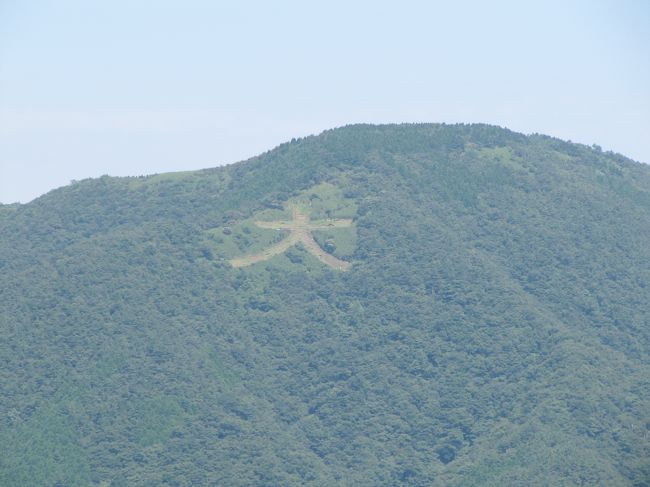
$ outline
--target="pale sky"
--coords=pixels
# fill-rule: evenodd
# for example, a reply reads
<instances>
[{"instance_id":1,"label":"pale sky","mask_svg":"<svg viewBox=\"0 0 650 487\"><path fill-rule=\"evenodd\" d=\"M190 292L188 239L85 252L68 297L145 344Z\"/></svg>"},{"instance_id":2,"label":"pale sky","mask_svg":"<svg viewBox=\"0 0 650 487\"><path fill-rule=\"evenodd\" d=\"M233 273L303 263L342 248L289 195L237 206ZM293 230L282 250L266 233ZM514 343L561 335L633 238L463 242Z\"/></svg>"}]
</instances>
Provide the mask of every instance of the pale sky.
<instances>
[{"instance_id":1,"label":"pale sky","mask_svg":"<svg viewBox=\"0 0 650 487\"><path fill-rule=\"evenodd\" d=\"M595 1L357 1L276 1L0 0L0 203L26 202L71 180L108 175L136 175L212 167L251 157L290 139L351 123L424 122L486 122L527 133L539 132L587 144L597 144L643 162L650 162L650 2L641 0Z\"/></svg>"}]
</instances>

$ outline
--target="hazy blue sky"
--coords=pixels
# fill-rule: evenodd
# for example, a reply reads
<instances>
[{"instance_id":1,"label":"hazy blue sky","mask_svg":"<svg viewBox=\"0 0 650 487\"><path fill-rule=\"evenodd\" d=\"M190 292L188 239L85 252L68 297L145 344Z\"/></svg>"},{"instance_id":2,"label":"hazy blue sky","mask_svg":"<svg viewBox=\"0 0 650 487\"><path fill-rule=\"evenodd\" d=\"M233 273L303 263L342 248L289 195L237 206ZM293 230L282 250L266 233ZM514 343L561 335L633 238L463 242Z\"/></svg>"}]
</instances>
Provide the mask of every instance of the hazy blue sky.
<instances>
[{"instance_id":1,"label":"hazy blue sky","mask_svg":"<svg viewBox=\"0 0 650 487\"><path fill-rule=\"evenodd\" d=\"M131 0L81 1L0 0L0 202L27 201L70 180L103 175L133 175L209 167L248 158L294 137L316 133L335 126L359 122L489 122L525 132L540 132L621 152L637 160L650 162L650 1L490 1L296 2L146 1Z\"/></svg>"}]
</instances>

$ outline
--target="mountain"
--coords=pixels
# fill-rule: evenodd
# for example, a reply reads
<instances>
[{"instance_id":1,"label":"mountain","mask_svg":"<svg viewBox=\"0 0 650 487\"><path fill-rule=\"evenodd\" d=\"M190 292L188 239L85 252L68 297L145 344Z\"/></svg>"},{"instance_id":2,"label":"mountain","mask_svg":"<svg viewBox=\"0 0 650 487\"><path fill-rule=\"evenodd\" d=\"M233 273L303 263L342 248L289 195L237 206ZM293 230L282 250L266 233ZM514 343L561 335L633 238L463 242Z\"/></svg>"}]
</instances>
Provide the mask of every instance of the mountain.
<instances>
[{"instance_id":1,"label":"mountain","mask_svg":"<svg viewBox=\"0 0 650 487\"><path fill-rule=\"evenodd\" d=\"M249 161L202 171L127 178L104 177L76 182L23 205L0 205L0 486L447 486L650 485L650 168L619 155L541 135L524 135L489 125L352 125L286 143Z\"/></svg>"}]
</instances>

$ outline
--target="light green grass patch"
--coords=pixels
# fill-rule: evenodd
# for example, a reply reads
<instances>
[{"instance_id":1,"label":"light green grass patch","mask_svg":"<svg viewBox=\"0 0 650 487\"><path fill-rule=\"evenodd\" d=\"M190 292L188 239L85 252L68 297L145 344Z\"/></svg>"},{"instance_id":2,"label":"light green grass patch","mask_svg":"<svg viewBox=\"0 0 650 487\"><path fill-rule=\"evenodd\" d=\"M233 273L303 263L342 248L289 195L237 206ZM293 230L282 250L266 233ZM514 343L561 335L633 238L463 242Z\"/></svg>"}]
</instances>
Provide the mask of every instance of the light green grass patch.
<instances>
[{"instance_id":1,"label":"light green grass patch","mask_svg":"<svg viewBox=\"0 0 650 487\"><path fill-rule=\"evenodd\" d=\"M299 208L301 212L309 214L311 221L334 219L353 219L357 211L356 202L351 198L345 198L340 188L330 183L322 183L305 190L284 202L284 209L270 208L258 212L244 220L206 231L206 245L211 249L216 260L224 261L256 254L285 239L289 231L275 229L261 228L255 223L259 221L267 222L292 220L292 208ZM314 238L325 251L337 257L351 256L356 246L356 227L353 221L352 226L313 231ZM301 261L311 266L313 259L299 259L296 253L297 247L293 247L285 252L290 258L283 254L274 256L269 259L276 265L292 267Z\"/></svg>"},{"instance_id":2,"label":"light green grass patch","mask_svg":"<svg viewBox=\"0 0 650 487\"><path fill-rule=\"evenodd\" d=\"M526 169L519 157L516 156L511 147L486 147L478 150L477 152L480 158L488 162L495 163L505 166L510 169L517 171Z\"/></svg>"}]
</instances>

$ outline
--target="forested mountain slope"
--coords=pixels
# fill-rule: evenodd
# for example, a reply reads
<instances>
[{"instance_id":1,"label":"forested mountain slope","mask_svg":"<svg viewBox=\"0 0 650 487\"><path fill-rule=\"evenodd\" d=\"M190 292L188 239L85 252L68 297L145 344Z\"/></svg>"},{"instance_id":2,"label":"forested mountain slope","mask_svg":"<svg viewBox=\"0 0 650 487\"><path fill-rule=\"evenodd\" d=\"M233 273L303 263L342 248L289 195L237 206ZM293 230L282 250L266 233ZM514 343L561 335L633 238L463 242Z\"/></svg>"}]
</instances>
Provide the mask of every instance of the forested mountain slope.
<instances>
[{"instance_id":1,"label":"forested mountain slope","mask_svg":"<svg viewBox=\"0 0 650 487\"><path fill-rule=\"evenodd\" d=\"M650 168L618 155L540 135L526 136L489 125L428 125L348 126L288 143L248 161L209 170L135 178L102 178L74 183L26 204L0 207L0 486L395 486L650 485Z\"/></svg>"}]
</instances>

